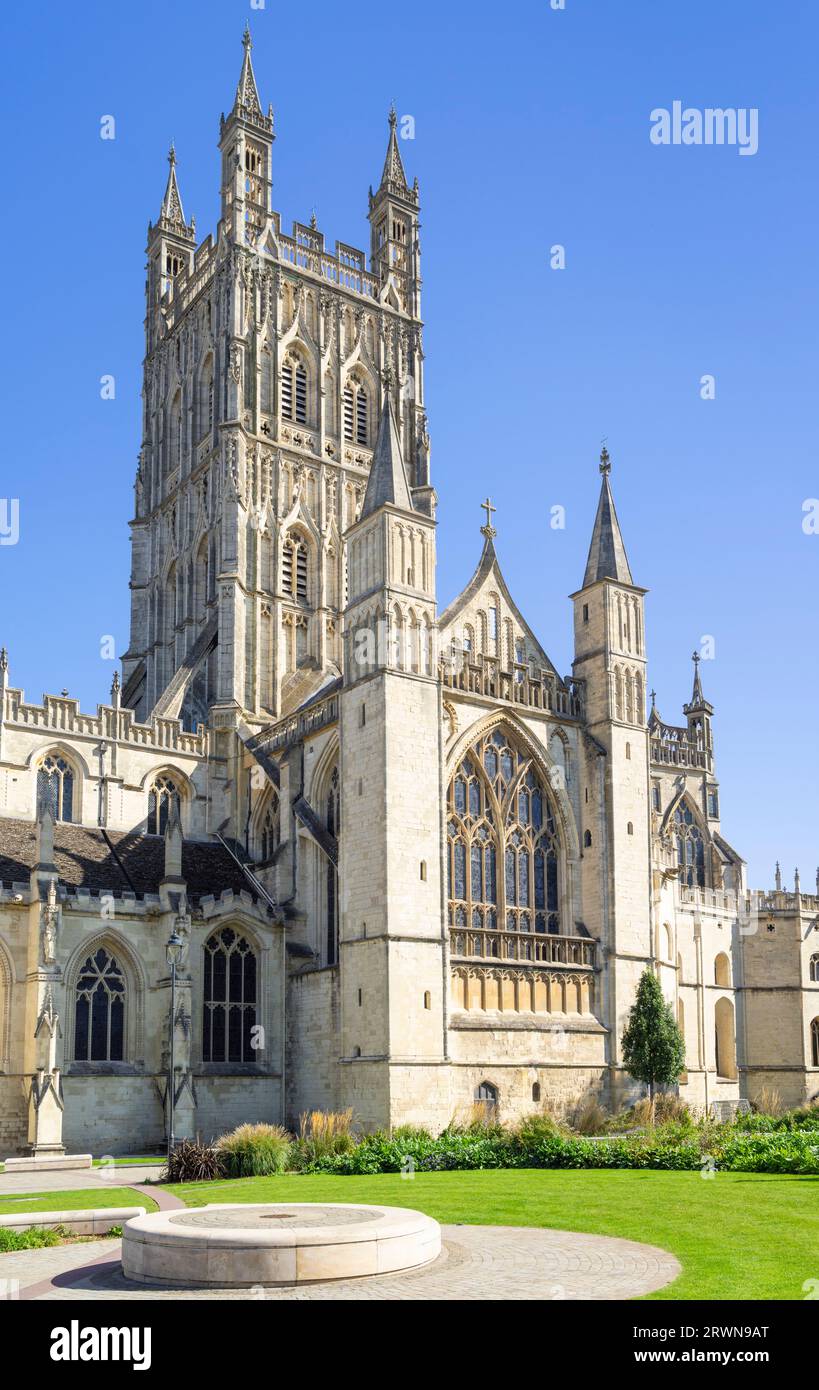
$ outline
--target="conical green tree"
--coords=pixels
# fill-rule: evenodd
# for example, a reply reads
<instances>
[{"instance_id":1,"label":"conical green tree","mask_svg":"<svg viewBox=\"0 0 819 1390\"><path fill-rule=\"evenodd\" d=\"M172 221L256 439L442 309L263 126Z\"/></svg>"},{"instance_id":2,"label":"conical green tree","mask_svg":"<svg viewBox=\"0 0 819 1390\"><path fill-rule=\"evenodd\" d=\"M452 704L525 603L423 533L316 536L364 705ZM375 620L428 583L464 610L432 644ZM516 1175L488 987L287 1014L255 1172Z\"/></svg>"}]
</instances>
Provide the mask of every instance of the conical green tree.
<instances>
[{"instance_id":1,"label":"conical green tree","mask_svg":"<svg viewBox=\"0 0 819 1390\"><path fill-rule=\"evenodd\" d=\"M653 1099L656 1085L665 1086L675 1084L684 1069L685 1059L684 1040L656 977L649 968L641 976L635 1001L622 1037L622 1054L625 1067L633 1078L648 1085L649 1095Z\"/></svg>"}]
</instances>

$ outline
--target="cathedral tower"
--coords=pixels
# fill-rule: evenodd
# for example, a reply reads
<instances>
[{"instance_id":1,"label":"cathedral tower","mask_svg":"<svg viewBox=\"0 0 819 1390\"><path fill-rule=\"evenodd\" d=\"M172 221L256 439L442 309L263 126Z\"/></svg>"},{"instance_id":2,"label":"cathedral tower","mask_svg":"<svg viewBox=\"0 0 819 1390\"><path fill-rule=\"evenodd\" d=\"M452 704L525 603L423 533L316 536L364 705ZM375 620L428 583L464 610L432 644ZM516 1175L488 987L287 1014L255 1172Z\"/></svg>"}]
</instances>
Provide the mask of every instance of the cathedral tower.
<instances>
[{"instance_id":1,"label":"cathedral tower","mask_svg":"<svg viewBox=\"0 0 819 1390\"><path fill-rule=\"evenodd\" d=\"M124 663L123 703L144 720L152 713L181 720L192 731L215 707L217 724L262 726L294 709L341 669L341 617L345 600L346 564L343 536L360 512L384 401L383 373L395 382L395 422L415 510L432 515L428 437L423 397L417 185L407 185L393 113L381 184L371 197L372 257L339 240L331 251L314 217L284 232L279 214L271 209L273 116L262 109L247 30L234 104L220 122L221 214L216 235L196 246L193 222L185 222L172 150L170 175L159 221L149 232L143 429L132 531L132 632Z\"/></svg>"},{"instance_id":2,"label":"cathedral tower","mask_svg":"<svg viewBox=\"0 0 819 1390\"><path fill-rule=\"evenodd\" d=\"M442 798L441 710L436 668L435 522L414 507L388 386L362 513L347 535L349 555L349 599L345 614L345 670L340 719L341 771L345 795L340 850L341 917L340 940L343 1104L352 1106L368 1125L382 1126L429 1117L431 1097L439 1096L442 1124L448 1118L446 1085L433 1071L445 1060L444 955L441 888Z\"/></svg>"},{"instance_id":3,"label":"cathedral tower","mask_svg":"<svg viewBox=\"0 0 819 1390\"><path fill-rule=\"evenodd\" d=\"M644 590L634 584L611 492L609 455L605 447L600 455L601 489L583 585L574 595L575 677L584 683L586 728L591 738L584 805L582 876L584 911L589 930L601 941L608 963L603 1021L609 1030L609 1064L616 1069L620 1063L620 1041L641 972L652 956L650 906L651 880L650 835L648 795L648 743L645 702L646 668ZM613 1092L620 1082L616 1071L611 1078Z\"/></svg>"}]
</instances>

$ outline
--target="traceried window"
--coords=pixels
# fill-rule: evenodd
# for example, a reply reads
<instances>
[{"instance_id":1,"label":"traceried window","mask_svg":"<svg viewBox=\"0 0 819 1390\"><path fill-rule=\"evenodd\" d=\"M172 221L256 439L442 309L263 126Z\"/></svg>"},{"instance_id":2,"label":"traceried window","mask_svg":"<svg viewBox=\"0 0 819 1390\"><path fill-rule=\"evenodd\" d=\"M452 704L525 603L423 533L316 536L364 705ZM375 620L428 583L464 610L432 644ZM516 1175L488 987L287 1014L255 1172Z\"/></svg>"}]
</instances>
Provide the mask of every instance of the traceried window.
<instances>
[{"instance_id":1,"label":"traceried window","mask_svg":"<svg viewBox=\"0 0 819 1390\"><path fill-rule=\"evenodd\" d=\"M368 394L366 385L354 378L345 385L343 400L344 441L365 445L369 444L368 421Z\"/></svg>"},{"instance_id":2,"label":"traceried window","mask_svg":"<svg viewBox=\"0 0 819 1390\"><path fill-rule=\"evenodd\" d=\"M125 976L116 958L102 945L93 955L87 958L78 976L75 992L75 1027L74 1058L79 1061L122 1061L124 1057L124 1026L126 991Z\"/></svg>"},{"instance_id":3,"label":"traceried window","mask_svg":"<svg viewBox=\"0 0 819 1390\"><path fill-rule=\"evenodd\" d=\"M179 791L173 780L169 776L163 775L156 778L150 792L147 828L147 833L151 835L164 835L166 830L172 805L176 804L177 810L181 810L181 799Z\"/></svg>"},{"instance_id":4,"label":"traceried window","mask_svg":"<svg viewBox=\"0 0 819 1390\"><path fill-rule=\"evenodd\" d=\"M506 931L552 933L560 931L559 886L559 837L552 803L531 759L499 728L476 743L462 760L450 784L448 796L449 925L479 932L496 930L500 924ZM491 943L487 943L486 954L492 953Z\"/></svg>"},{"instance_id":5,"label":"traceried window","mask_svg":"<svg viewBox=\"0 0 819 1390\"><path fill-rule=\"evenodd\" d=\"M703 835L688 804L684 802L676 809L674 817L674 831L681 874L680 880L683 885L690 887L705 887L705 851Z\"/></svg>"},{"instance_id":6,"label":"traceried window","mask_svg":"<svg viewBox=\"0 0 819 1390\"><path fill-rule=\"evenodd\" d=\"M260 828L259 841L260 859L264 861L270 859L277 849L280 842L280 808L278 795L273 792L264 813Z\"/></svg>"},{"instance_id":7,"label":"traceried window","mask_svg":"<svg viewBox=\"0 0 819 1390\"><path fill-rule=\"evenodd\" d=\"M303 364L291 356L286 359L282 367L281 380L281 408L282 418L300 424L307 424L307 373Z\"/></svg>"},{"instance_id":8,"label":"traceried window","mask_svg":"<svg viewBox=\"0 0 819 1390\"><path fill-rule=\"evenodd\" d=\"M248 941L231 928L225 928L210 937L205 945L204 964L203 1061L213 1063L250 1063L256 1060L252 1042L252 1031L256 1024L257 1006L257 958Z\"/></svg>"},{"instance_id":9,"label":"traceried window","mask_svg":"<svg viewBox=\"0 0 819 1390\"><path fill-rule=\"evenodd\" d=\"M814 954L810 957L809 968L809 977L811 982L819 983L819 954Z\"/></svg>"},{"instance_id":10,"label":"traceried window","mask_svg":"<svg viewBox=\"0 0 819 1390\"><path fill-rule=\"evenodd\" d=\"M810 1026L811 1042L811 1049L812 1065L819 1068L819 1016L812 1021Z\"/></svg>"},{"instance_id":11,"label":"traceried window","mask_svg":"<svg viewBox=\"0 0 819 1390\"><path fill-rule=\"evenodd\" d=\"M43 760L38 770L37 779L37 795L38 805L49 804L56 821L71 822L73 818L74 784L74 771L59 753L49 753Z\"/></svg>"},{"instance_id":12,"label":"traceried window","mask_svg":"<svg viewBox=\"0 0 819 1390\"><path fill-rule=\"evenodd\" d=\"M338 939L339 917L338 888L338 872L335 864L327 857L325 878L326 906L325 926L326 930L326 961L328 965L337 963L338 958ZM338 840L340 833L340 785L338 768L335 767L332 774L326 800L325 811L325 822L327 830Z\"/></svg>"}]
</instances>

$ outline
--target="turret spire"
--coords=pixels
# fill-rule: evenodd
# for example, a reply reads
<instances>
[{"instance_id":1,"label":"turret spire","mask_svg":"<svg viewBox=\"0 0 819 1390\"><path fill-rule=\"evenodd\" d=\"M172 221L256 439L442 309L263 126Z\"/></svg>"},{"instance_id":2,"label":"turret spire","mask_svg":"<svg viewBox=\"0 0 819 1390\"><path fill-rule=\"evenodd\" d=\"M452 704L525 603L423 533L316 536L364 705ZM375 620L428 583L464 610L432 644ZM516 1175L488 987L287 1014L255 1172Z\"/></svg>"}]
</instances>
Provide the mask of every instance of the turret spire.
<instances>
[{"instance_id":1,"label":"turret spire","mask_svg":"<svg viewBox=\"0 0 819 1390\"><path fill-rule=\"evenodd\" d=\"M390 396L389 386L386 386L380 424L360 519L370 514L386 503L410 511L414 510L402 455L398 430Z\"/></svg>"},{"instance_id":2,"label":"turret spire","mask_svg":"<svg viewBox=\"0 0 819 1390\"><path fill-rule=\"evenodd\" d=\"M233 110L233 114L251 120L264 120L251 58L252 40L249 25L246 24L242 42L244 51L242 67Z\"/></svg>"},{"instance_id":3,"label":"turret spire","mask_svg":"<svg viewBox=\"0 0 819 1390\"><path fill-rule=\"evenodd\" d=\"M690 704L690 708L696 708L704 704L704 696L700 676L699 666L702 658L696 650L692 654L692 660L694 664L694 679L692 697Z\"/></svg>"},{"instance_id":4,"label":"turret spire","mask_svg":"<svg viewBox=\"0 0 819 1390\"><path fill-rule=\"evenodd\" d=\"M392 104L388 116L390 131L388 146L382 173L379 191L384 190L392 194L398 193L406 197L410 194L403 165L397 141L396 129L397 125L397 116L394 104Z\"/></svg>"},{"instance_id":5,"label":"turret spire","mask_svg":"<svg viewBox=\"0 0 819 1390\"><path fill-rule=\"evenodd\" d=\"M187 238L195 232L195 222L193 218L190 226L186 224L176 172L176 156L174 143L172 140L168 154L169 172L158 225L162 230L172 232Z\"/></svg>"},{"instance_id":6,"label":"turret spire","mask_svg":"<svg viewBox=\"0 0 819 1390\"><path fill-rule=\"evenodd\" d=\"M584 588L600 580L607 578L633 587L633 581L615 508L609 480L611 469L611 463L608 451L604 444L600 455L601 491L583 583Z\"/></svg>"}]
</instances>

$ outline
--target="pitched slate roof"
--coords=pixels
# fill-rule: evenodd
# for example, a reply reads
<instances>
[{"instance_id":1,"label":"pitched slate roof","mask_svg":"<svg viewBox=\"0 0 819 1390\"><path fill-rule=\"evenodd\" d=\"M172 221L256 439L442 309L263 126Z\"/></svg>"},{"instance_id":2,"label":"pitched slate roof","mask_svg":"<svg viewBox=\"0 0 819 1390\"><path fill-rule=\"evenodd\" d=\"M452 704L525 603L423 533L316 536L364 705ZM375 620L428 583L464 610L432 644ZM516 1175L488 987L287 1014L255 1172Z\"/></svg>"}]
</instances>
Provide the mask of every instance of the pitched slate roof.
<instances>
[{"instance_id":1,"label":"pitched slate roof","mask_svg":"<svg viewBox=\"0 0 819 1390\"><path fill-rule=\"evenodd\" d=\"M116 852L116 858L100 829L58 822L55 827L55 859L60 879L67 887L84 887L93 892L156 894L164 874L164 838L135 833L108 831L107 835ZM226 888L237 893L250 887L241 870L218 841L183 841L182 870L191 900L210 894L218 897ZM0 883L26 882L36 859L35 823L11 818L0 818Z\"/></svg>"}]
</instances>

